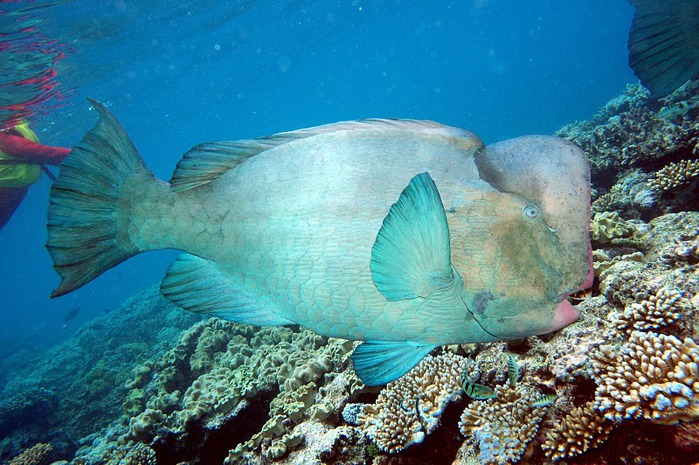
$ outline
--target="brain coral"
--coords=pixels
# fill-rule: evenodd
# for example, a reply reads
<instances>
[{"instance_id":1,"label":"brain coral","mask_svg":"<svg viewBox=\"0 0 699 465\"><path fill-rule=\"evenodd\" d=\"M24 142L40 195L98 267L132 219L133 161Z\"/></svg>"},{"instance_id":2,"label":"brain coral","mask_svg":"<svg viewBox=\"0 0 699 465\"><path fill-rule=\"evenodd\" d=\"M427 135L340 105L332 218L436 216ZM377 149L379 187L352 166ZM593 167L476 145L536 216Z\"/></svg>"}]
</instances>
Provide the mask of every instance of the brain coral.
<instances>
[{"instance_id":1,"label":"brain coral","mask_svg":"<svg viewBox=\"0 0 699 465\"><path fill-rule=\"evenodd\" d=\"M591 355L593 375L598 386L595 394L595 408L604 413L607 419L619 421L629 418L643 418L664 424L673 424L679 421L691 421L699 418L699 346L692 340L687 338L683 341L675 337L661 334L634 331L627 342L618 349L611 345L602 346Z\"/></svg>"},{"instance_id":2,"label":"brain coral","mask_svg":"<svg viewBox=\"0 0 699 465\"><path fill-rule=\"evenodd\" d=\"M381 392L375 403L362 405L350 404L345 410L345 419L356 423L359 427L381 450L392 453L400 452L412 444L419 443L438 426L441 415L448 403L462 394L460 377L471 363L470 359L447 352L437 356L428 356L405 375L389 384Z\"/></svg>"}]
</instances>

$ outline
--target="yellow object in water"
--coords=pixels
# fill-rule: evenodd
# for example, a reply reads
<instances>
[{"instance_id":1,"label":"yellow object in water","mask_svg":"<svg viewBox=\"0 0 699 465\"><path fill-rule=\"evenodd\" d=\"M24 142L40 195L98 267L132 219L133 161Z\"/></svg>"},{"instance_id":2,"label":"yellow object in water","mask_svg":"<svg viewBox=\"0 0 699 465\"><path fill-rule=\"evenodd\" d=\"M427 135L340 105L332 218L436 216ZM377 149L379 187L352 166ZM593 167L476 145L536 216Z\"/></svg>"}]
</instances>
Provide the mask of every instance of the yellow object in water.
<instances>
[{"instance_id":1,"label":"yellow object in water","mask_svg":"<svg viewBox=\"0 0 699 465\"><path fill-rule=\"evenodd\" d=\"M589 235L589 167L584 153L571 143L554 137L528 136L485 147L473 133L432 122L409 120L366 120L333 124L252 140L201 144L183 156L169 184L153 177L120 125L104 107L94 103L101 119L65 160L51 193L48 247L62 281L53 296L65 294L89 282L107 269L140 252L170 247L186 252L172 264L160 287L165 297L184 309L257 325L300 324L323 335L365 341L353 354L355 369L366 384L383 384L403 374L439 345L519 338L553 331L574 321L578 314L565 297L592 282Z\"/></svg>"},{"instance_id":2,"label":"yellow object in water","mask_svg":"<svg viewBox=\"0 0 699 465\"><path fill-rule=\"evenodd\" d=\"M41 166L36 164L26 163L21 163L19 160L0 150L0 187L5 188L12 188L25 187L33 184L38 181L41 173ZM22 137L38 144L39 140L35 133L29 128L27 121L23 121L13 128L20 133Z\"/></svg>"}]
</instances>

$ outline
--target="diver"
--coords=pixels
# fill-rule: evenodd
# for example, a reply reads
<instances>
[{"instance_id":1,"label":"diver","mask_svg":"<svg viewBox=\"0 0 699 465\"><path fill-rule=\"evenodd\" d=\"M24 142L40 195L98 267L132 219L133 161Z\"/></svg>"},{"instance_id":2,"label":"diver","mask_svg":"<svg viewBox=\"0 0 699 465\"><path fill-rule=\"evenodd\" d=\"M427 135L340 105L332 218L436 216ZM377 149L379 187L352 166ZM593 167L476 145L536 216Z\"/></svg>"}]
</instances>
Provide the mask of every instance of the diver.
<instances>
[{"instance_id":1,"label":"diver","mask_svg":"<svg viewBox=\"0 0 699 465\"><path fill-rule=\"evenodd\" d=\"M0 230L5 226L25 197L29 187L39 179L42 169L53 179L53 175L44 165L58 165L72 150L68 148L49 146L40 144L37 136L28 126L27 122L23 120L18 124L10 129L0 130Z\"/></svg>"}]
</instances>

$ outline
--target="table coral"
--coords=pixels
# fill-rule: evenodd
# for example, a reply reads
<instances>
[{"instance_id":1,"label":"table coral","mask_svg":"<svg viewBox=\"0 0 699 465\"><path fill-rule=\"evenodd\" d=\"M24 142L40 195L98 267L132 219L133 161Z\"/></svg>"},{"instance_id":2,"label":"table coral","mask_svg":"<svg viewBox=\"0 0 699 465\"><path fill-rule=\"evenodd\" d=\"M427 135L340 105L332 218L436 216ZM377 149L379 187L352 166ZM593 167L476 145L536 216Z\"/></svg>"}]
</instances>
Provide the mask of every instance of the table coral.
<instances>
[{"instance_id":1,"label":"table coral","mask_svg":"<svg viewBox=\"0 0 699 465\"><path fill-rule=\"evenodd\" d=\"M633 302L624 309L623 313L615 313L610 315L611 321L617 332L628 335L636 330L647 331L658 329L672 324L678 321L690 306L689 301L676 289L664 286L655 293L639 293L637 302Z\"/></svg>"},{"instance_id":2,"label":"table coral","mask_svg":"<svg viewBox=\"0 0 699 465\"><path fill-rule=\"evenodd\" d=\"M618 348L613 345L604 345L591 354L593 374L598 386L595 395L595 408L604 413L607 419L619 421L631 418L642 418L663 424L673 424L679 421L692 421L699 418L699 346L689 338L683 340L667 335L634 331L627 342Z\"/></svg>"},{"instance_id":3,"label":"table coral","mask_svg":"<svg viewBox=\"0 0 699 465\"><path fill-rule=\"evenodd\" d=\"M416 443L422 442L426 436L437 428L442 413L449 402L459 397L462 392L461 377L471 363L470 359L448 352L435 356L428 356L405 375L387 385L381 392L375 403L362 405L358 408L351 406L346 409L345 419L355 421L361 430L382 450L391 453L397 453Z\"/></svg>"},{"instance_id":4,"label":"table coral","mask_svg":"<svg viewBox=\"0 0 699 465\"><path fill-rule=\"evenodd\" d=\"M555 424L546 436L545 442L541 445L550 460L556 461L577 456L592 448L596 447L607 439L613 428L613 422L607 419L594 408L594 402L590 401L582 406L574 408L561 422Z\"/></svg>"}]
</instances>

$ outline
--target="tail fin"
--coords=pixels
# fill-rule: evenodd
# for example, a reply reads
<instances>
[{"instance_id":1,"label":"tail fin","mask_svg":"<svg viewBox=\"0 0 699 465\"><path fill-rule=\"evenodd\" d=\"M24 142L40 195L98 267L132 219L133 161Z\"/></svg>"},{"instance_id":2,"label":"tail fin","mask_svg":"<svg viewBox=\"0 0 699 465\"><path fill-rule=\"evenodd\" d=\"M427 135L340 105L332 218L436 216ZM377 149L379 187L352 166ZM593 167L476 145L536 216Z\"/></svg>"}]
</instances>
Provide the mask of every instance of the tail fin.
<instances>
[{"instance_id":1,"label":"tail fin","mask_svg":"<svg viewBox=\"0 0 699 465\"><path fill-rule=\"evenodd\" d=\"M54 263L54 267L61 278L60 284L50 297L61 296L82 286L111 268L139 252L124 229L119 227L117 209L123 196L122 187L126 181L133 182L135 175L147 182L154 178L121 125L105 107L95 101L89 100L100 116L95 127L89 131L60 166L60 173L51 190L48 214L48 241L46 245Z\"/></svg>"},{"instance_id":2,"label":"tail fin","mask_svg":"<svg viewBox=\"0 0 699 465\"><path fill-rule=\"evenodd\" d=\"M655 98L661 98L673 92L688 80L699 78L699 3L695 0L629 0L637 8L632 23L628 44L630 65L645 87L649 89Z\"/></svg>"}]
</instances>

